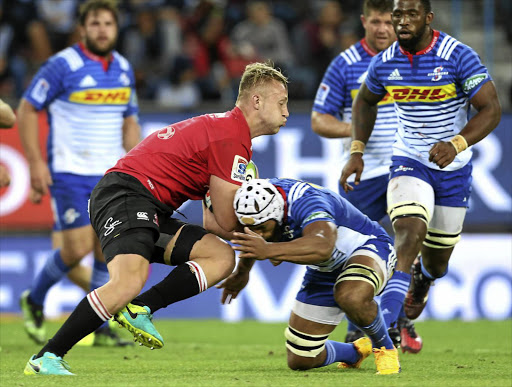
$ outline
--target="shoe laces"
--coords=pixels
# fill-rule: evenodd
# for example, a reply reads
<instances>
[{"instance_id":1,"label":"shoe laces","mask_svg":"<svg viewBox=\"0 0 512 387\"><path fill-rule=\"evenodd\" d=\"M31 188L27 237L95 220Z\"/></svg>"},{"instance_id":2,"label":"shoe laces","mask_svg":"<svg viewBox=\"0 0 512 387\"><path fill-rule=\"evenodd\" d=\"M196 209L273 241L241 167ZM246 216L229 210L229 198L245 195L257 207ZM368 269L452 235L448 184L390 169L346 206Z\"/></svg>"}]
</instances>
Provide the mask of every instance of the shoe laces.
<instances>
[{"instance_id":1,"label":"shoe laces","mask_svg":"<svg viewBox=\"0 0 512 387\"><path fill-rule=\"evenodd\" d=\"M56 365L57 368L66 369L64 370L70 371L70 367L71 368L67 362L62 358L58 356L49 356L48 358L56 361L57 364Z\"/></svg>"},{"instance_id":2,"label":"shoe laces","mask_svg":"<svg viewBox=\"0 0 512 387\"><path fill-rule=\"evenodd\" d=\"M400 319L399 321L399 325L401 329L406 329L408 333L409 336L414 339L417 338L417 334L415 330L414 323L408 319Z\"/></svg>"},{"instance_id":3,"label":"shoe laces","mask_svg":"<svg viewBox=\"0 0 512 387\"><path fill-rule=\"evenodd\" d=\"M396 368L396 359L394 355L393 357L393 353L392 350L388 350L384 347L380 348L382 349L374 349L374 355L376 358L380 367L378 368L387 369L391 369Z\"/></svg>"}]
</instances>

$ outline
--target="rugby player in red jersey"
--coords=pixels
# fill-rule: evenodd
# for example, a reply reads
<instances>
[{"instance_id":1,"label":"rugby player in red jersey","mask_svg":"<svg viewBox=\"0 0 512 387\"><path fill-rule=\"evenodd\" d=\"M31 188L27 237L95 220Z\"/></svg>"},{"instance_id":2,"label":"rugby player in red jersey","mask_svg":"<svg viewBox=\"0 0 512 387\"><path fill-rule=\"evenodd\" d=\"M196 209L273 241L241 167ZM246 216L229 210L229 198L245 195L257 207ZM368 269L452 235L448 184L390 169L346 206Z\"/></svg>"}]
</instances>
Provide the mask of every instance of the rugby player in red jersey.
<instances>
[{"instance_id":1,"label":"rugby player in red jersey","mask_svg":"<svg viewBox=\"0 0 512 387\"><path fill-rule=\"evenodd\" d=\"M252 156L251 139L263 135L276 134L289 117L287 80L280 71L267 64L254 63L247 66L241 80L235 108L225 113L203 115L170 125L150 135L122 158L105 175L92 192L90 203L91 222L100 240L110 274L109 282L87 295L56 334L26 365L25 374L70 375L69 366L62 358L77 342L113 316L136 336L146 346L157 348L163 347L163 340L151 322L151 308L158 308L200 293L228 276L235 267L235 255L233 249L219 237L199 226L185 223L171 217L172 213L186 201L203 199L208 190L215 213L205 212L212 227L229 232L235 229L238 223L232 204L236 191L245 179L245 169ZM147 279L150 262L161 262L177 266L164 280L130 303L141 291Z\"/></svg>"}]
</instances>

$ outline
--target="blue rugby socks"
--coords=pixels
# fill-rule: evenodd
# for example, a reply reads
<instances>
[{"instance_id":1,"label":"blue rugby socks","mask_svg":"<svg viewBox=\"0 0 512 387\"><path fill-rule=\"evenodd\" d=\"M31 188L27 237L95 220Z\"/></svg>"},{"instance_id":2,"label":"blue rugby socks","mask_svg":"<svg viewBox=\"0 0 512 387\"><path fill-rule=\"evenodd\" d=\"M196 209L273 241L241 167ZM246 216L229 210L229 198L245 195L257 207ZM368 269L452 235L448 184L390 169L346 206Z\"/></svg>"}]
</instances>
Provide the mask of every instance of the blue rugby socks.
<instances>
[{"instance_id":1,"label":"blue rugby socks","mask_svg":"<svg viewBox=\"0 0 512 387\"><path fill-rule=\"evenodd\" d=\"M45 264L34 280L34 284L30 291L30 299L34 304L43 305L47 293L52 286L58 282L68 273L71 268L65 265L65 264L62 260L60 253L60 249L56 249L51 256L47 259Z\"/></svg>"}]
</instances>

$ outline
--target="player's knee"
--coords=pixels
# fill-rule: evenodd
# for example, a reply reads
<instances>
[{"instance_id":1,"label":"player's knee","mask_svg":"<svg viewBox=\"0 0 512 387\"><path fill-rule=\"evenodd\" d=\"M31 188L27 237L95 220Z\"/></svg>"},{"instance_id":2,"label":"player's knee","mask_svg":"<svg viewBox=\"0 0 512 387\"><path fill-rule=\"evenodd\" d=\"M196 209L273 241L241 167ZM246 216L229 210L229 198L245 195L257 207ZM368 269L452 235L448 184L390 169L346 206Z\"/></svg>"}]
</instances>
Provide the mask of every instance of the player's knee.
<instances>
[{"instance_id":1,"label":"player's knee","mask_svg":"<svg viewBox=\"0 0 512 387\"><path fill-rule=\"evenodd\" d=\"M393 227L395 234L395 246L398 250L401 246L408 245L420 245L423 241L425 237L426 231L426 224L422 222L409 218L403 218L398 220L393 223Z\"/></svg>"},{"instance_id":2,"label":"player's knee","mask_svg":"<svg viewBox=\"0 0 512 387\"><path fill-rule=\"evenodd\" d=\"M170 264L176 266L184 263L195 257L192 251L199 241L207 241L206 237L210 234L203 228L197 225L189 224L185 224L182 228L173 248L170 258Z\"/></svg>"},{"instance_id":3,"label":"player's knee","mask_svg":"<svg viewBox=\"0 0 512 387\"><path fill-rule=\"evenodd\" d=\"M225 278L233 272L236 262L235 257L235 253L231 246L218 237L212 234L206 234L201 241L202 244L199 256L208 258L210 262L215 262L215 269L219 278Z\"/></svg>"},{"instance_id":4,"label":"player's knee","mask_svg":"<svg viewBox=\"0 0 512 387\"><path fill-rule=\"evenodd\" d=\"M285 329L286 347L288 351L288 365L290 369L297 370L304 370L312 368L316 366L316 359L319 354L323 352L328 335L313 335L301 332L289 326Z\"/></svg>"},{"instance_id":5,"label":"player's knee","mask_svg":"<svg viewBox=\"0 0 512 387\"><path fill-rule=\"evenodd\" d=\"M66 245L61 248L61 256L63 261L69 266L73 266L77 264L88 254L92 251L92 246L86 243L76 243L72 244Z\"/></svg>"},{"instance_id":6,"label":"player's knee","mask_svg":"<svg viewBox=\"0 0 512 387\"><path fill-rule=\"evenodd\" d=\"M426 236L423 242L424 245L430 248L437 249L446 249L454 247L460 240L461 238L460 232L456 233L449 233L445 231L432 228L428 228Z\"/></svg>"},{"instance_id":7,"label":"player's knee","mask_svg":"<svg viewBox=\"0 0 512 387\"><path fill-rule=\"evenodd\" d=\"M287 363L288 367L292 370L308 370L315 367L314 361L313 360L315 359L302 357L294 354L290 351L288 349Z\"/></svg>"}]
</instances>

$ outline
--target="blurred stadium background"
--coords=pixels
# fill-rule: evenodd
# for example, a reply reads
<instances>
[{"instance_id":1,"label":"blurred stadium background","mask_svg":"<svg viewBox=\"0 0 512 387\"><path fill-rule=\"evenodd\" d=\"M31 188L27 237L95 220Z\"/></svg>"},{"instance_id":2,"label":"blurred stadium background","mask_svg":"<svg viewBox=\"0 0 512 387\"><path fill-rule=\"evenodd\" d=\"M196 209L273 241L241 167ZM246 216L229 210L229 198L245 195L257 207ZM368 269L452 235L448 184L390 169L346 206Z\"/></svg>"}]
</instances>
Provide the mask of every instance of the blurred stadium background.
<instances>
[{"instance_id":1,"label":"blurred stadium background","mask_svg":"<svg viewBox=\"0 0 512 387\"><path fill-rule=\"evenodd\" d=\"M269 14L252 16L266 21L268 17L283 39L273 39L270 46L251 35L253 42L243 39L248 2L241 0L133 0L121 2L122 12L119 51L129 59L136 68L138 93L141 107L140 120L144 136L170 123L202 113L225 111L233 105L239 76L247 62L269 57L285 70L290 79L290 120L277 136L257 139L254 143L254 159L263 177L281 176L305 179L336 190L341 168L338 162L341 145L337 140L320 139L310 129L310 111L317 85L327 65L332 58L362 36L359 19L361 0L332 1L306 0L266 2ZM512 2L504 0L432 0L435 15L434 28L448 32L477 51L495 79L504 111L500 125L493 133L475 147L473 191L462 240L456 247L449 274L432 289L428 306L420 319L510 319L512 315L512 163L512 23ZM29 285L51 250L50 233L52 222L49 197L40 206L29 203L29 173L16 130L0 131L0 161L11 171L12 181L9 187L0 191L0 314L19 314L18 297ZM47 57L76 40L75 17L78 0L0 0L0 98L15 106L31 77ZM255 267L249 286L231 306L220 306L220 293L216 288L159 312L155 318L219 318L229 321L251 318L263 321L286 321L304 268L292 265L271 266L269 262L261 262ZM72 310L84 295L80 289L65 280L50 291L44 307L48 317L55 317ZM201 224L200 203L189 203L180 209L189 222ZM162 266L153 266L148 287L166 276L169 270ZM46 118L41 114L41 137L47 138Z\"/></svg>"}]
</instances>

